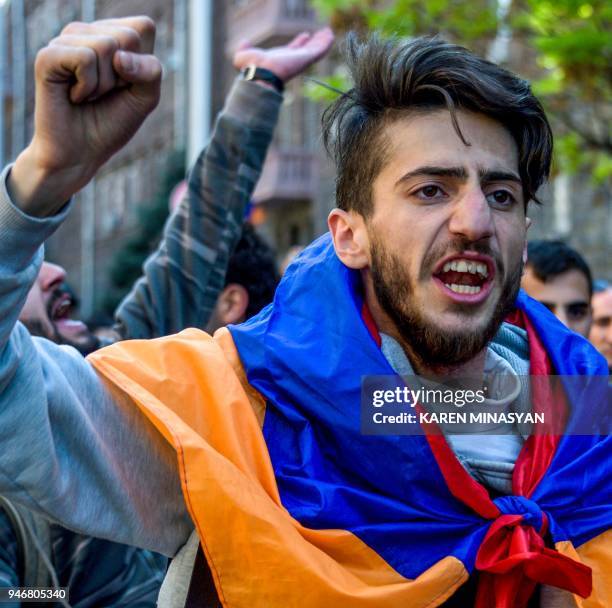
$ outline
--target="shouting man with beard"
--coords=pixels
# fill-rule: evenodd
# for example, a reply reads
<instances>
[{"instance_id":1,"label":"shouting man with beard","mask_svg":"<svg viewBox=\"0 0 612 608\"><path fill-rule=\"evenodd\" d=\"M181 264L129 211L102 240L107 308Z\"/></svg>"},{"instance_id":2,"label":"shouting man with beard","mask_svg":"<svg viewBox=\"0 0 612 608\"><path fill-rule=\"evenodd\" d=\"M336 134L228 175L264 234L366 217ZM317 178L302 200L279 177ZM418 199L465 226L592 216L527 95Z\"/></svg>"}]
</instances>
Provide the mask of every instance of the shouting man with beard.
<instances>
[{"instance_id":1,"label":"shouting man with beard","mask_svg":"<svg viewBox=\"0 0 612 608\"><path fill-rule=\"evenodd\" d=\"M85 356L101 346L100 341L82 321L71 318L74 306L73 297L65 283L66 273L62 267L48 262L43 262L39 274L26 299L20 315L20 320L28 329L32 335L44 337L57 343L73 346Z\"/></svg>"},{"instance_id":2,"label":"shouting man with beard","mask_svg":"<svg viewBox=\"0 0 612 608\"><path fill-rule=\"evenodd\" d=\"M324 116L324 137L337 166L337 208L329 216L330 233L310 245L287 270L271 305L245 324L219 329L213 337L193 329L165 339L122 342L89 356L87 362L47 341L34 342L14 319L38 268L41 244L71 209L64 202L134 133L158 99L160 65L155 58L123 45L114 56L104 55L97 36L82 37L75 47L45 49L38 58L37 132L9 174L2 202L2 297L0 427L13 430L3 438L1 491L75 528L175 556L160 596L161 606L299 607L464 606L507 608L534 606L604 606L611 596L610 443L606 434L570 434L580 413L572 395L533 388L532 406L516 392L507 408L544 410L563 423L566 435L523 432L467 438L433 431L407 436L362 434L360 406L363 377L403 374L493 377L500 371L515 379L528 374L605 375L605 362L586 341L566 329L544 308L518 291L529 221L525 211L549 172L553 140L544 111L523 80L461 48L436 39L350 41L348 59L355 86L336 101ZM588 403L593 412L605 414L604 392ZM28 456L11 449L14 440L33 446ZM106 77L114 72L131 86L123 87ZM97 56L98 71L86 69L92 52ZM94 142L84 163L81 142ZM81 104L94 89L96 100Z\"/></svg>"}]
</instances>

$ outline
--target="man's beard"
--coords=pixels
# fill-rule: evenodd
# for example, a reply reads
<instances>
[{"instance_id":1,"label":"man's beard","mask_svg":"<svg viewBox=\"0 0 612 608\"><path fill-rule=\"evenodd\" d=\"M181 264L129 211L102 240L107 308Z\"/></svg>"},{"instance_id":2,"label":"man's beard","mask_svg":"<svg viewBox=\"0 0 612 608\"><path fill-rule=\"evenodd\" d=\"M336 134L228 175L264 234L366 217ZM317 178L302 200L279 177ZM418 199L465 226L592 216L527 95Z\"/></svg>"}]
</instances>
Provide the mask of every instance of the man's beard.
<instances>
[{"instance_id":1,"label":"man's beard","mask_svg":"<svg viewBox=\"0 0 612 608\"><path fill-rule=\"evenodd\" d=\"M26 327L31 335L46 338L58 344L71 346L77 349L81 354L85 356L98 349L101 344L99 338L90 332L77 341L74 341L60 333L56 325L53 320L53 311L55 303L67 293L60 288L54 290L48 302L46 309L48 319L52 329L52 332L47 331L42 321L38 319L23 320L23 323Z\"/></svg>"},{"instance_id":2,"label":"man's beard","mask_svg":"<svg viewBox=\"0 0 612 608\"><path fill-rule=\"evenodd\" d=\"M450 331L437 325L434 319L427 317L414 299L414 288L409 276L400 260L386 249L379 238L370 231L371 253L371 272L374 290L380 305L393 322L399 334L402 344L408 351L415 364L439 371L466 363L483 350L496 334L503 320L513 309L520 286L523 264L521 259L507 275L493 313L483 326L462 331L460 327ZM438 248L430 250L424 259L418 281L432 280L432 270L437 260L449 254L473 251L492 257L496 263L496 276L505 276L503 261L485 244L478 244L460 239L448 246L442 251ZM468 315L473 307L456 305Z\"/></svg>"}]
</instances>

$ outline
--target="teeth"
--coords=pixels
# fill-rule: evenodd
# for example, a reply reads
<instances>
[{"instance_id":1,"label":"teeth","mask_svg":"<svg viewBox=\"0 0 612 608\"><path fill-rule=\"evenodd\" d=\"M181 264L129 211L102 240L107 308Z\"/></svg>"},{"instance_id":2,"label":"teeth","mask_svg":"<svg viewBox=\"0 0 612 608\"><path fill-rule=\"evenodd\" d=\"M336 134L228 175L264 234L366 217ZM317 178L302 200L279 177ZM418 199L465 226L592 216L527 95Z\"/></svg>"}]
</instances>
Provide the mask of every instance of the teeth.
<instances>
[{"instance_id":1,"label":"teeth","mask_svg":"<svg viewBox=\"0 0 612 608\"><path fill-rule=\"evenodd\" d=\"M456 284L450 284L446 283L445 286L455 293L462 294L476 294L481 291L481 287L479 286L460 285Z\"/></svg>"},{"instance_id":2,"label":"teeth","mask_svg":"<svg viewBox=\"0 0 612 608\"><path fill-rule=\"evenodd\" d=\"M486 264L482 263L476 263L476 268L477 272L485 277L489 276L488 275L488 269Z\"/></svg>"},{"instance_id":3,"label":"teeth","mask_svg":"<svg viewBox=\"0 0 612 608\"><path fill-rule=\"evenodd\" d=\"M443 272L455 271L458 272L468 272L472 274L479 274L486 278L488 275L488 269L486 264L462 259L463 260L455 260L445 263L443 267Z\"/></svg>"}]
</instances>

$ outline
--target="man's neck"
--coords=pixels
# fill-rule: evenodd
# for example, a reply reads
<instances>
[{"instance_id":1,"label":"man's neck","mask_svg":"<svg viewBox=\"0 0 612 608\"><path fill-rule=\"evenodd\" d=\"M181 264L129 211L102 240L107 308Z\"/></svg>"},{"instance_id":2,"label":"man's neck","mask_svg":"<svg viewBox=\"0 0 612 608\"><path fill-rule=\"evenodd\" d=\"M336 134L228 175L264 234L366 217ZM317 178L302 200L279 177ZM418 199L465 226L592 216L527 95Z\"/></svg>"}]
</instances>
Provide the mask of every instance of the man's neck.
<instances>
[{"instance_id":1,"label":"man's neck","mask_svg":"<svg viewBox=\"0 0 612 608\"><path fill-rule=\"evenodd\" d=\"M457 378L482 378L484 374L486 355L486 347L481 351L468 361L460 364L452 365L432 365L422 359L419 354L414 352L410 345L397 334L381 329L381 331L394 338L401 346L416 373L425 378L444 378L448 379Z\"/></svg>"},{"instance_id":2,"label":"man's neck","mask_svg":"<svg viewBox=\"0 0 612 608\"><path fill-rule=\"evenodd\" d=\"M457 365L433 365L423 359L419 353L414 352L409 343L403 339L390 317L380 306L376 298L365 297L373 319L380 333L384 333L397 341L403 349L415 372L419 375L426 378L453 378L464 377L479 378L484 375L486 352L485 348L468 361Z\"/></svg>"}]
</instances>

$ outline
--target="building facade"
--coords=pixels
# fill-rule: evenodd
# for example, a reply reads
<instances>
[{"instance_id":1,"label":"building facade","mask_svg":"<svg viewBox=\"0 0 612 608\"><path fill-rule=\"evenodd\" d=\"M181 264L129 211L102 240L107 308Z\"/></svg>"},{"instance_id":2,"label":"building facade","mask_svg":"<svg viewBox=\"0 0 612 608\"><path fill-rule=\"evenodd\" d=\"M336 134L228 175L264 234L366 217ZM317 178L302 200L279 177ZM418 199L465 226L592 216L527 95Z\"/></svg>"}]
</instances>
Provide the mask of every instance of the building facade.
<instances>
[{"instance_id":1,"label":"building facade","mask_svg":"<svg viewBox=\"0 0 612 608\"><path fill-rule=\"evenodd\" d=\"M93 182L80 193L72 215L47 245L47 257L65 267L82 303L82 314L86 317L96 311L107 288L109 262L119 245L139 228L136 207L152 199L168 159L178 152L184 153L188 165L208 137L211 120L220 108L234 76L230 58L242 39L267 47L283 44L302 31L315 29L320 21L307 0L6 0L0 6L0 161L11 162L31 138L33 114L33 62L37 52L69 22L139 14L150 15L157 23L156 52L165 67L160 104L133 140L103 167ZM293 245L304 245L326 230L326 217L334 202L333 170L323 150L320 137L320 118L322 107L303 95L303 78L289 84L279 122L254 199L252 221L277 250L280 259ZM573 178L562 176L556 179L543 197L546 205L532 211L535 221L530 233L532 237L562 237L584 253L598 276L611 278L609 236L612 232L612 204L609 186L592 187L586 175ZM520 46L506 38L495 41L491 52L526 64ZM327 59L315 68L318 74L331 73L334 61Z\"/></svg>"},{"instance_id":2,"label":"building facade","mask_svg":"<svg viewBox=\"0 0 612 608\"><path fill-rule=\"evenodd\" d=\"M81 299L81 313L86 317L95 312L108 285L108 264L118 247L138 229L136 207L152 199L164 166L173 153L184 151L187 164L191 163L209 135L212 119L222 105L235 74L230 59L241 39L249 39L254 44L264 46L283 44L300 32L317 27L317 18L306 0L284 0L250 2L211 0L7 0L1 5L0 96L3 103L0 156L4 163L14 160L32 136L34 83L33 65L37 51L58 34L67 23L145 13L157 22L156 52L164 66L161 102L134 139L102 168L92 183L79 193L73 213L47 244L47 258L66 267L70 282ZM303 96L300 81L288 87L280 121L261 181L254 197L253 221L281 254L294 244L305 244L324 229L328 202L319 213L312 214L319 199L331 200L327 180L321 180L321 164L330 174L317 137L320 108Z\"/></svg>"}]
</instances>

